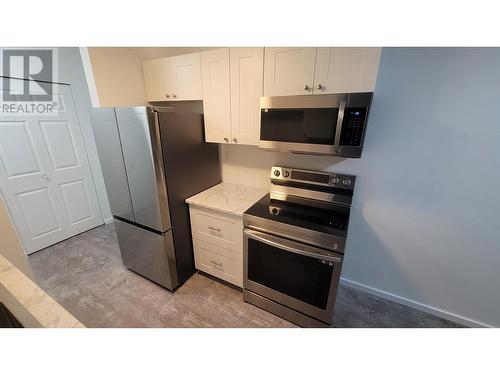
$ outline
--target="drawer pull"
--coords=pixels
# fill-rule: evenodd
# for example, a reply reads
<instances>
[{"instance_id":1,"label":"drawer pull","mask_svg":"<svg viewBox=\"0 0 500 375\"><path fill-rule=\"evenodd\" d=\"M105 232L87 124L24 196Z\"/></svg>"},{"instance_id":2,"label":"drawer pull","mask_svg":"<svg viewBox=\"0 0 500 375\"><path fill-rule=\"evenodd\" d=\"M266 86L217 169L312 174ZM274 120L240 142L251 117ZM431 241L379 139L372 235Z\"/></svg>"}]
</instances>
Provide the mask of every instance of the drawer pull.
<instances>
[{"instance_id":1,"label":"drawer pull","mask_svg":"<svg viewBox=\"0 0 500 375\"><path fill-rule=\"evenodd\" d=\"M219 232L222 230L219 228L215 228L212 226L210 226L207 228L213 231Z\"/></svg>"},{"instance_id":2,"label":"drawer pull","mask_svg":"<svg viewBox=\"0 0 500 375\"><path fill-rule=\"evenodd\" d=\"M223 267L223 264L221 262L217 262L213 260L209 262L212 263L214 265L219 267Z\"/></svg>"}]
</instances>

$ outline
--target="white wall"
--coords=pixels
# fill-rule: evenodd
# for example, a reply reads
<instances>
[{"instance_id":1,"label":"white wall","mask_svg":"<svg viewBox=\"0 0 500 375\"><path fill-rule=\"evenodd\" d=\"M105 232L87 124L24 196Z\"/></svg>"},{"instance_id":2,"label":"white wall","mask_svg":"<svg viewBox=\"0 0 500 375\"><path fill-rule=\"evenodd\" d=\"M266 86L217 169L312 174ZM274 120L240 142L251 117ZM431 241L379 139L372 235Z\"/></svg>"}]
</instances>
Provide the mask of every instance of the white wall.
<instances>
[{"instance_id":1,"label":"white wall","mask_svg":"<svg viewBox=\"0 0 500 375\"><path fill-rule=\"evenodd\" d=\"M342 275L344 282L445 317L472 325L500 326L500 116L500 49L464 49L384 48L362 158L354 159L293 155L263 151L251 146L223 145L223 177L225 181L248 183L267 187L270 167L274 164L355 174L357 178L344 265Z\"/></svg>"}]
</instances>

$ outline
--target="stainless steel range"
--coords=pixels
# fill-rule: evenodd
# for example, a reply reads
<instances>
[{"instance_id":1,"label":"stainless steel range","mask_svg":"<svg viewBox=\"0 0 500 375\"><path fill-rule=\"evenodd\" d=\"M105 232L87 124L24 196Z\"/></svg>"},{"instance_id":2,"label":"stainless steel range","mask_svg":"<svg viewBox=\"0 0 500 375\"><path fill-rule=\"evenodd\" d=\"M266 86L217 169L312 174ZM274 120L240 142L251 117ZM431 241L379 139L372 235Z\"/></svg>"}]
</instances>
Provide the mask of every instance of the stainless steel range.
<instances>
[{"instance_id":1,"label":"stainless steel range","mask_svg":"<svg viewBox=\"0 0 500 375\"><path fill-rule=\"evenodd\" d=\"M282 167L271 167L271 192L255 204L244 213L244 300L304 327L323 327L331 325L347 234L350 210L355 182L355 176L304 170Z\"/></svg>"}]
</instances>

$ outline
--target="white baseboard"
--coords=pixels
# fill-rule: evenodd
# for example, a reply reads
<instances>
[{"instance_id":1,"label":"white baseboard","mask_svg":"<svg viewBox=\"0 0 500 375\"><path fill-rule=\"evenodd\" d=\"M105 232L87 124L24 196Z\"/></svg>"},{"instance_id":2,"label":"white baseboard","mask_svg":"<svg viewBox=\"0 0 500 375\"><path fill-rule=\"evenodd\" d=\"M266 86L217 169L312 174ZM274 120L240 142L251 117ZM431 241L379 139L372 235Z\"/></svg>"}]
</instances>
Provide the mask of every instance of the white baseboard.
<instances>
[{"instance_id":1,"label":"white baseboard","mask_svg":"<svg viewBox=\"0 0 500 375\"><path fill-rule=\"evenodd\" d=\"M356 282L343 278L341 278L339 283L345 286L360 290L394 302L399 303L436 316L461 324L470 327L493 328L493 327L487 324L466 318L462 316L443 310L409 299L395 295L391 293L380 290L361 283Z\"/></svg>"},{"instance_id":2,"label":"white baseboard","mask_svg":"<svg viewBox=\"0 0 500 375\"><path fill-rule=\"evenodd\" d=\"M109 218L104 219L104 224L109 224L113 222L113 217L109 217Z\"/></svg>"}]
</instances>

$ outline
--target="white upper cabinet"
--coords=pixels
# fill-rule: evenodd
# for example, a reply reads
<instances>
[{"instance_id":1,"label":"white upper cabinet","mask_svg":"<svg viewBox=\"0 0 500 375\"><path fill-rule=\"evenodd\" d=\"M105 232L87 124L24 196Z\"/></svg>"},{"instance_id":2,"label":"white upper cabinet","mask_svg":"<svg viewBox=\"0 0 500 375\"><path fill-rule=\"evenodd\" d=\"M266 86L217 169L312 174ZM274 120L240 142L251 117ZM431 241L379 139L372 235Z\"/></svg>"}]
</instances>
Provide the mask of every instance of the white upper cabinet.
<instances>
[{"instance_id":1,"label":"white upper cabinet","mask_svg":"<svg viewBox=\"0 0 500 375\"><path fill-rule=\"evenodd\" d=\"M348 47L344 48L265 48L264 85L264 96L323 94L354 92L367 92L374 91L381 53L381 48L355 48Z\"/></svg>"},{"instance_id":2,"label":"white upper cabinet","mask_svg":"<svg viewBox=\"0 0 500 375\"><path fill-rule=\"evenodd\" d=\"M314 79L314 94L323 94L353 92L370 92L375 90L375 85L381 53L381 48L357 48L347 47L345 48L317 48L317 52Z\"/></svg>"},{"instance_id":3,"label":"white upper cabinet","mask_svg":"<svg viewBox=\"0 0 500 375\"><path fill-rule=\"evenodd\" d=\"M169 66L167 79L172 83L171 88L171 100L202 100L202 86L201 77L200 56L199 52L194 54L182 55L169 58Z\"/></svg>"},{"instance_id":4,"label":"white upper cabinet","mask_svg":"<svg viewBox=\"0 0 500 375\"><path fill-rule=\"evenodd\" d=\"M260 112L259 102L263 92L263 62L264 48L222 48L203 52L201 56L204 115L205 117L205 136L207 142L257 145L259 136Z\"/></svg>"},{"instance_id":5,"label":"white upper cabinet","mask_svg":"<svg viewBox=\"0 0 500 375\"><path fill-rule=\"evenodd\" d=\"M231 96L231 117L232 143L252 145L257 145L259 138L260 110L260 98L263 94L263 66L264 48L230 48Z\"/></svg>"},{"instance_id":6,"label":"white upper cabinet","mask_svg":"<svg viewBox=\"0 0 500 375\"><path fill-rule=\"evenodd\" d=\"M312 94L314 79L316 48L265 48L264 79L264 96L299 95L303 95Z\"/></svg>"},{"instance_id":7,"label":"white upper cabinet","mask_svg":"<svg viewBox=\"0 0 500 375\"><path fill-rule=\"evenodd\" d=\"M203 99L205 130L205 137L207 142L225 143L229 143L231 139L231 110L230 87L230 57L229 48L220 49L205 51L201 55L202 89L203 95Z\"/></svg>"},{"instance_id":8,"label":"white upper cabinet","mask_svg":"<svg viewBox=\"0 0 500 375\"><path fill-rule=\"evenodd\" d=\"M167 100L166 95L168 90L167 87L167 83L168 63L167 59L154 59L156 60L143 61L143 71L145 84L146 96L148 101L162 101Z\"/></svg>"},{"instance_id":9,"label":"white upper cabinet","mask_svg":"<svg viewBox=\"0 0 500 375\"><path fill-rule=\"evenodd\" d=\"M147 101L193 100L202 100L200 53L163 58L143 62L143 70Z\"/></svg>"}]
</instances>

